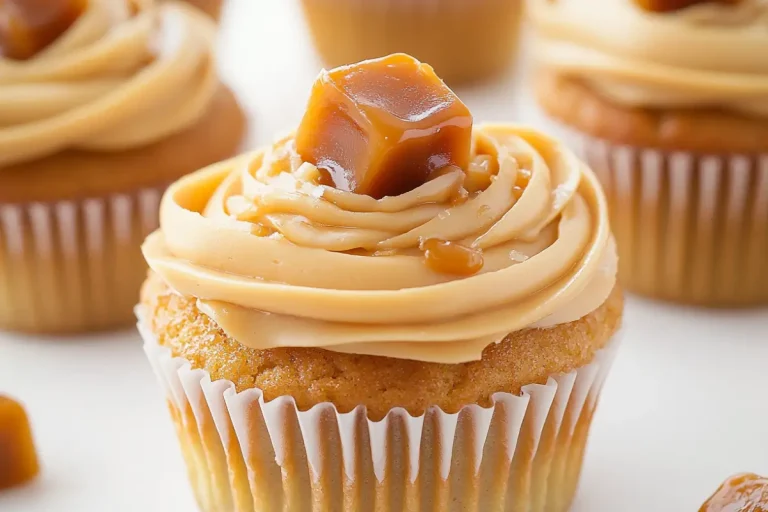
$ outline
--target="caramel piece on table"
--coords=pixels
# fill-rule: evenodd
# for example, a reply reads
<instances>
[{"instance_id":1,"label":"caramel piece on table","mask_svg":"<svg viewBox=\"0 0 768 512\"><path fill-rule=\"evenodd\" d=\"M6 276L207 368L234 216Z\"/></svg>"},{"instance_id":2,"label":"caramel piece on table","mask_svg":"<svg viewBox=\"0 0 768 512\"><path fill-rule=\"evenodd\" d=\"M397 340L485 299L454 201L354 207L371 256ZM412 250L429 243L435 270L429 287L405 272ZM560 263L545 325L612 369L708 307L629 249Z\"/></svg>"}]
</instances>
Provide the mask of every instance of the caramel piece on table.
<instances>
[{"instance_id":1,"label":"caramel piece on table","mask_svg":"<svg viewBox=\"0 0 768 512\"><path fill-rule=\"evenodd\" d=\"M702 3L714 3L735 4L740 2L742 0L635 0L635 3L645 10L653 12L669 12L678 10Z\"/></svg>"},{"instance_id":2,"label":"caramel piece on table","mask_svg":"<svg viewBox=\"0 0 768 512\"><path fill-rule=\"evenodd\" d=\"M301 157L329 173L336 188L378 198L402 194L422 185L444 166L453 165L466 169L469 162L472 120L469 110L435 74L432 68L405 54L397 54L323 72L314 84L308 107L296 135L296 148Z\"/></svg>"},{"instance_id":3,"label":"caramel piece on table","mask_svg":"<svg viewBox=\"0 0 768 512\"><path fill-rule=\"evenodd\" d=\"M22 60L31 58L52 43L66 31L78 18L87 6L87 0L0 0L0 55L9 59Z\"/></svg>"},{"instance_id":4,"label":"caramel piece on table","mask_svg":"<svg viewBox=\"0 0 768 512\"><path fill-rule=\"evenodd\" d=\"M39 470L38 462L27 415L22 405L10 398L0 395L0 490L24 483L36 476Z\"/></svg>"},{"instance_id":5,"label":"caramel piece on table","mask_svg":"<svg viewBox=\"0 0 768 512\"><path fill-rule=\"evenodd\" d=\"M768 512L768 479L749 473L745 473L732 476L723 483L709 500L702 505L699 512Z\"/></svg>"}]
</instances>

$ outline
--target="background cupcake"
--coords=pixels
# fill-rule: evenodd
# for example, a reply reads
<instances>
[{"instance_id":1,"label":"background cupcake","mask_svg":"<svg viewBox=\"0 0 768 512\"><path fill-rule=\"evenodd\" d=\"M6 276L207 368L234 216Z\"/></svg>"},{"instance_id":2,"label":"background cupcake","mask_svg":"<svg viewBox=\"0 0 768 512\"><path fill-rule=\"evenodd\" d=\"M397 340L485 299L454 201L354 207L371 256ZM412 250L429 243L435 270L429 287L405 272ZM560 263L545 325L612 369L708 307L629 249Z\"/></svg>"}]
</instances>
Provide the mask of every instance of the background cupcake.
<instances>
[{"instance_id":1,"label":"background cupcake","mask_svg":"<svg viewBox=\"0 0 768 512\"><path fill-rule=\"evenodd\" d=\"M194 6L207 14L212 18L217 21L220 19L224 2L224 0L185 0L190 4Z\"/></svg>"},{"instance_id":2,"label":"background cupcake","mask_svg":"<svg viewBox=\"0 0 768 512\"><path fill-rule=\"evenodd\" d=\"M219 83L212 51L213 23L199 11L178 3L133 5L119 0L92 0L73 16L69 12L51 13L50 24L57 25L62 34L51 43L25 55L13 53L15 39L7 40L5 55L0 61L0 328L47 332L64 332L110 327L130 323L133 303L146 269L138 245L155 228L160 196L170 182L195 169L232 155L238 148L245 123L233 94ZM2 14L15 17L8 26L25 27L24 11L10 8ZM71 17L71 25L62 25L57 14Z\"/></svg>"},{"instance_id":3,"label":"background cupcake","mask_svg":"<svg viewBox=\"0 0 768 512\"><path fill-rule=\"evenodd\" d=\"M616 257L608 227L606 203L596 179L579 160L555 141L535 131L513 126L472 126L466 109L425 65L400 55L321 74L299 130L270 148L196 172L172 185L162 201L160 230L149 237L142 248L153 271L144 286L138 313L146 351L165 389L198 501L203 510L339 509L350 510L541 509L565 511L573 499L592 415L615 349L622 313L622 296L615 284ZM399 85L376 96L400 115L388 128L357 125L368 132L366 145L357 146L350 120L389 120L389 111L377 110L351 90L385 82L391 72ZM457 162L392 195L383 193L417 174L425 162ZM411 90L419 90L425 112L402 113ZM421 135L384 150L376 145L404 139L392 135L393 126ZM339 150L359 165L342 171L332 153ZM324 118L338 111L333 101L345 101L350 118ZM380 160L381 155L399 155L398 166Z\"/></svg>"},{"instance_id":4,"label":"background cupcake","mask_svg":"<svg viewBox=\"0 0 768 512\"><path fill-rule=\"evenodd\" d=\"M398 52L405 52L431 64L445 81L452 84L483 79L510 66L517 49L523 0L482 0L469 2L462 0L345 0L339 1L301 0L313 41L326 66L334 67Z\"/></svg>"},{"instance_id":5,"label":"background cupcake","mask_svg":"<svg viewBox=\"0 0 768 512\"><path fill-rule=\"evenodd\" d=\"M750 0L730 4L704 3L670 11L659 1L644 7L625 0L608 3L596 12L588 1L536 1L530 7L539 37L537 43L539 70L536 92L543 108L567 128L566 134L603 182L609 201L620 254L620 279L633 291L677 301L713 305L755 304L768 302L768 273L764 264L768 241L768 62L764 49L768 47L768 11L765 2Z\"/></svg>"}]
</instances>

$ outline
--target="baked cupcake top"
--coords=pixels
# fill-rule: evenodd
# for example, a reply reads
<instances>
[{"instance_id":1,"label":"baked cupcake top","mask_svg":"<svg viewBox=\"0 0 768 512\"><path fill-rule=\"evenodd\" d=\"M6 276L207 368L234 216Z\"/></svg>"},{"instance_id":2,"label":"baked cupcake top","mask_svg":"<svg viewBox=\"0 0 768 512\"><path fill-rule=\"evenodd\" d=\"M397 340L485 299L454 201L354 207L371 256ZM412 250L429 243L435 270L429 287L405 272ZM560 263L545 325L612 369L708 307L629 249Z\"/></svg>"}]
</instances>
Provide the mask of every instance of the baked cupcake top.
<instances>
[{"instance_id":1,"label":"baked cupcake top","mask_svg":"<svg viewBox=\"0 0 768 512\"><path fill-rule=\"evenodd\" d=\"M768 117L768 26L768 3L763 0L742 0L734 2L672 2L673 9L663 9L665 2L653 1L613 0L607 3L591 0L533 0L530 11L539 36L537 57L542 66L579 79L615 103L632 107L669 108L721 108L751 116Z\"/></svg>"},{"instance_id":2,"label":"baked cupcake top","mask_svg":"<svg viewBox=\"0 0 768 512\"><path fill-rule=\"evenodd\" d=\"M0 56L0 167L43 157L65 149L81 149L95 151L119 151L149 144L186 129L203 116L219 85L212 49L215 28L212 20L194 8L175 2L156 5L151 1L90 0L69 27L52 43L28 58L20 59Z\"/></svg>"},{"instance_id":3,"label":"baked cupcake top","mask_svg":"<svg viewBox=\"0 0 768 512\"><path fill-rule=\"evenodd\" d=\"M514 331L571 322L588 314L604 303L615 285L616 257L609 230L604 196L593 174L566 147L533 129L511 125L472 126L465 106L435 77L431 68L402 54L322 73L316 84L308 112L298 130L267 148L195 173L172 185L162 201L160 230L149 237L142 248L150 265L177 293L198 298L198 305L230 336L251 348L316 347L342 352L451 363L479 360L483 349ZM393 195L378 196L380 179L410 184ZM420 180L402 180L400 172L422 175Z\"/></svg>"}]
</instances>

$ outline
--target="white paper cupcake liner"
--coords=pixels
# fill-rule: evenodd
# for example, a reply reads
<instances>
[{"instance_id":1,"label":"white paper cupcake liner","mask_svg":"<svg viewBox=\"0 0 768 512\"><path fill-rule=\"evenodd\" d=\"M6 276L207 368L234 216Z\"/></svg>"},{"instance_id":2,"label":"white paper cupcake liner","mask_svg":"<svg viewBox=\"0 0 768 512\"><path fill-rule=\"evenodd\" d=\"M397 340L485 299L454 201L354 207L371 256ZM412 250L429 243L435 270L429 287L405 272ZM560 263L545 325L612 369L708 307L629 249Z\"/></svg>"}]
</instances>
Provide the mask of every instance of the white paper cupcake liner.
<instances>
[{"instance_id":1,"label":"white paper cupcake liner","mask_svg":"<svg viewBox=\"0 0 768 512\"><path fill-rule=\"evenodd\" d=\"M394 408L380 421L369 420L363 407L341 414L332 403L322 403L301 412L291 397L285 396L266 402L259 388L236 392L234 384L223 380L212 382L208 371L193 369L187 360L173 357L168 349L159 345L148 327L138 321L147 356L166 394L196 495L202 511L380 511L508 510L543 511L567 511L575 493L590 424L602 386L618 346L617 336L585 366L567 374L552 376L545 385L525 385L520 396L496 392L491 408L469 405L451 415L434 406L417 418L400 408Z\"/></svg>"},{"instance_id":2,"label":"white paper cupcake liner","mask_svg":"<svg viewBox=\"0 0 768 512\"><path fill-rule=\"evenodd\" d=\"M61 333L130 325L134 317L132 312L141 283L146 276L146 266L139 248L146 236L157 228L159 204L165 185L128 193L54 202L0 203L0 329L53 333Z\"/></svg>"},{"instance_id":3,"label":"white paper cupcake liner","mask_svg":"<svg viewBox=\"0 0 768 512\"><path fill-rule=\"evenodd\" d=\"M768 303L768 154L703 154L619 145L560 126L558 133L594 171L601 182L608 198L613 231L619 248L620 279L627 288L638 293L680 302L709 305L743 305Z\"/></svg>"}]
</instances>

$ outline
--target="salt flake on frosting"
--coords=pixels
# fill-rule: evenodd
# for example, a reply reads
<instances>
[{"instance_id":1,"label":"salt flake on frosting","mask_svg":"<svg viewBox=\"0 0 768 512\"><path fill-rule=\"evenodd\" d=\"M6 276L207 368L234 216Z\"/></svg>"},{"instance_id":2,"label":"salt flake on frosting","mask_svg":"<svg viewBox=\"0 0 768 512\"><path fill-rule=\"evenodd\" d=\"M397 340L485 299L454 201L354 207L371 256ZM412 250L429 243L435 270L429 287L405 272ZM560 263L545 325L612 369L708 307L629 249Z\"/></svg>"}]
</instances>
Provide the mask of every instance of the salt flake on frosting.
<instances>
[{"instance_id":1,"label":"salt flake on frosting","mask_svg":"<svg viewBox=\"0 0 768 512\"><path fill-rule=\"evenodd\" d=\"M520 263L524 262L530 258L526 255L516 250L512 250L509 254L510 259L513 261Z\"/></svg>"},{"instance_id":2,"label":"salt flake on frosting","mask_svg":"<svg viewBox=\"0 0 768 512\"><path fill-rule=\"evenodd\" d=\"M553 207L555 210L559 210L567 203L574 192L572 189L565 184L559 184L552 193L553 195Z\"/></svg>"}]
</instances>

